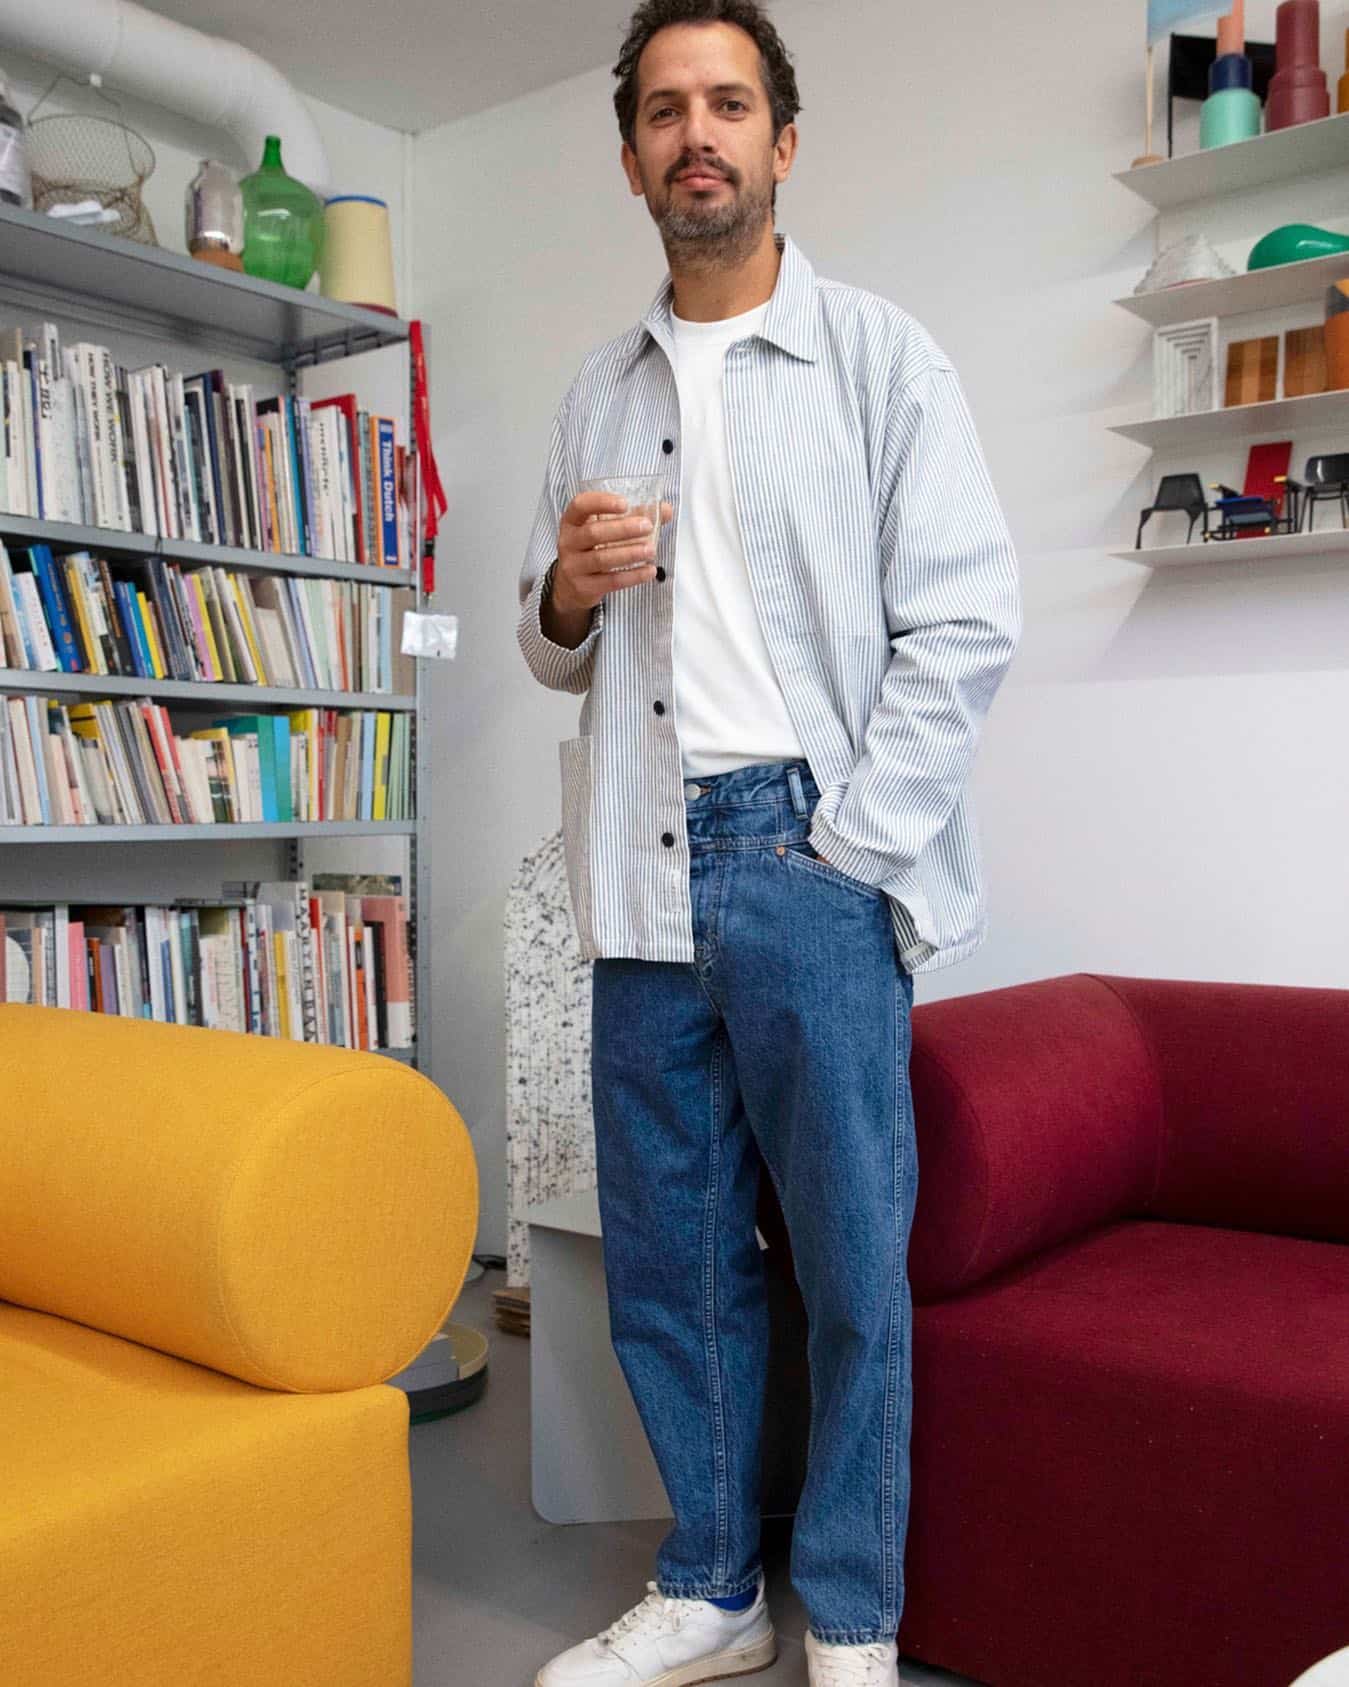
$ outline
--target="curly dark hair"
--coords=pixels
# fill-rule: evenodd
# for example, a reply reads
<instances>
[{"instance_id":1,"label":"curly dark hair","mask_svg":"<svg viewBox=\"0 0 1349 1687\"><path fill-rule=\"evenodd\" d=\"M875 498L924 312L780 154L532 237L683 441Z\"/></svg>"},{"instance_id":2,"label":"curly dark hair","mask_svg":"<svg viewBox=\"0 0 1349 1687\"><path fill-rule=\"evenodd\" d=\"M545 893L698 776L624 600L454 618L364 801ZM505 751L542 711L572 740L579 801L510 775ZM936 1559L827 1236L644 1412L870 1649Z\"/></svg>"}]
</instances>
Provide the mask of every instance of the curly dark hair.
<instances>
[{"instance_id":1,"label":"curly dark hair","mask_svg":"<svg viewBox=\"0 0 1349 1687\"><path fill-rule=\"evenodd\" d=\"M644 0L630 19L628 31L612 74L620 80L614 94L614 106L623 141L635 152L635 127L638 98L637 69L642 50L659 30L676 24L728 23L742 28L759 47L761 76L770 105L774 143L801 108L792 61L773 23L757 0Z\"/></svg>"}]
</instances>

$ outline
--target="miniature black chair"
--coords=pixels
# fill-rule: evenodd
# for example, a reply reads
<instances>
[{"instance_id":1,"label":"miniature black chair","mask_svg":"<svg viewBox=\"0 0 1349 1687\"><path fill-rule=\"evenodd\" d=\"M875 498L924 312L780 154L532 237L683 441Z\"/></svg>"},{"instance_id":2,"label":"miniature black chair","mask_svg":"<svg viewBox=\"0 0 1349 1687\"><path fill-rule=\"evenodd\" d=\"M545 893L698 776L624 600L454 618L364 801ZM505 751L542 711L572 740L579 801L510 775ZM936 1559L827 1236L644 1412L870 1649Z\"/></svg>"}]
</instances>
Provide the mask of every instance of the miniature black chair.
<instances>
[{"instance_id":1,"label":"miniature black chair","mask_svg":"<svg viewBox=\"0 0 1349 1687\"><path fill-rule=\"evenodd\" d=\"M1199 475L1191 473L1162 475L1154 504L1141 512L1135 547L1140 549L1143 529L1152 514L1159 511L1182 511L1190 517L1186 540L1188 545L1196 521L1203 517L1203 537L1208 539L1208 505Z\"/></svg>"},{"instance_id":2,"label":"miniature black chair","mask_svg":"<svg viewBox=\"0 0 1349 1687\"><path fill-rule=\"evenodd\" d=\"M1315 455L1308 459L1304 472L1306 481L1298 482L1289 477L1288 484L1300 496L1302 507L1307 516L1306 525L1308 531L1314 531L1316 502L1335 499L1340 502L1342 526L1349 526L1349 453Z\"/></svg>"}]
</instances>

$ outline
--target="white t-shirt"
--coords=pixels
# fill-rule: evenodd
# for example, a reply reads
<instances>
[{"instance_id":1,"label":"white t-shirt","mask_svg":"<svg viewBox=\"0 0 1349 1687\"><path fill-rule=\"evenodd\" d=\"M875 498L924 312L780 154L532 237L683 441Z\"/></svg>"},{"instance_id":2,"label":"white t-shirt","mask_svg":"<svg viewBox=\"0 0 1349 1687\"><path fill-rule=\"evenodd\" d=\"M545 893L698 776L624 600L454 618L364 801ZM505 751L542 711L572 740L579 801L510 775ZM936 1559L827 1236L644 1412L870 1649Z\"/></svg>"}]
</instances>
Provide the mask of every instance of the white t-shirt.
<instances>
[{"instance_id":1,"label":"white t-shirt","mask_svg":"<svg viewBox=\"0 0 1349 1687\"><path fill-rule=\"evenodd\" d=\"M673 665L677 728L685 778L712 774L751 764L800 758L804 753L786 707L757 617L733 495L723 409L723 362L728 345L756 333L767 311L769 300L743 314L710 322L685 321L672 312L675 372L681 412L682 467L674 565Z\"/></svg>"}]
</instances>

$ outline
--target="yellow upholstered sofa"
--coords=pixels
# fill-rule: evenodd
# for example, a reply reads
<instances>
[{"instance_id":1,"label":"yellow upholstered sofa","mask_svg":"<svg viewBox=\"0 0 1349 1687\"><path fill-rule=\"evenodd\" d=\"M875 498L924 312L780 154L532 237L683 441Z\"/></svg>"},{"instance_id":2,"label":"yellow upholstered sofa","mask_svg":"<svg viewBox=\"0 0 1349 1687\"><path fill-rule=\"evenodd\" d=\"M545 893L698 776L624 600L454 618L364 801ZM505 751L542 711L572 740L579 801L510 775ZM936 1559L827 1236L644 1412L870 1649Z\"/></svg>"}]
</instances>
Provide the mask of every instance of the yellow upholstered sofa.
<instances>
[{"instance_id":1,"label":"yellow upholstered sofa","mask_svg":"<svg viewBox=\"0 0 1349 1687\"><path fill-rule=\"evenodd\" d=\"M22 1687L402 1687L411 1682L411 1522L407 1396L383 1382L407 1366L441 1325L461 1290L475 1236L479 1188L471 1144L459 1113L428 1079L384 1056L55 1008L0 1004L0 1684Z\"/></svg>"}]
</instances>

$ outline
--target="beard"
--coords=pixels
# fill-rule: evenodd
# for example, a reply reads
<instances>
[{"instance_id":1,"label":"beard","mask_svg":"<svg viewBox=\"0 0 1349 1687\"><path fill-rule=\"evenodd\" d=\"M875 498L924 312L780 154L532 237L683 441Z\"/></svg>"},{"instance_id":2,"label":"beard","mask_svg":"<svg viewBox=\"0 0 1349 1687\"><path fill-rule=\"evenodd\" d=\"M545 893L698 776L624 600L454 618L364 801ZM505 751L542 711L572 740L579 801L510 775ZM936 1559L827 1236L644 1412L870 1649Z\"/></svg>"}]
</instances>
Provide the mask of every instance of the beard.
<instances>
[{"instance_id":1,"label":"beard","mask_svg":"<svg viewBox=\"0 0 1349 1687\"><path fill-rule=\"evenodd\" d=\"M654 201L649 187L645 198L672 264L688 269L734 267L749 257L761 239L765 222L770 219L772 182L725 176L727 187L717 190L717 197L701 200L671 180L661 201Z\"/></svg>"}]
</instances>

